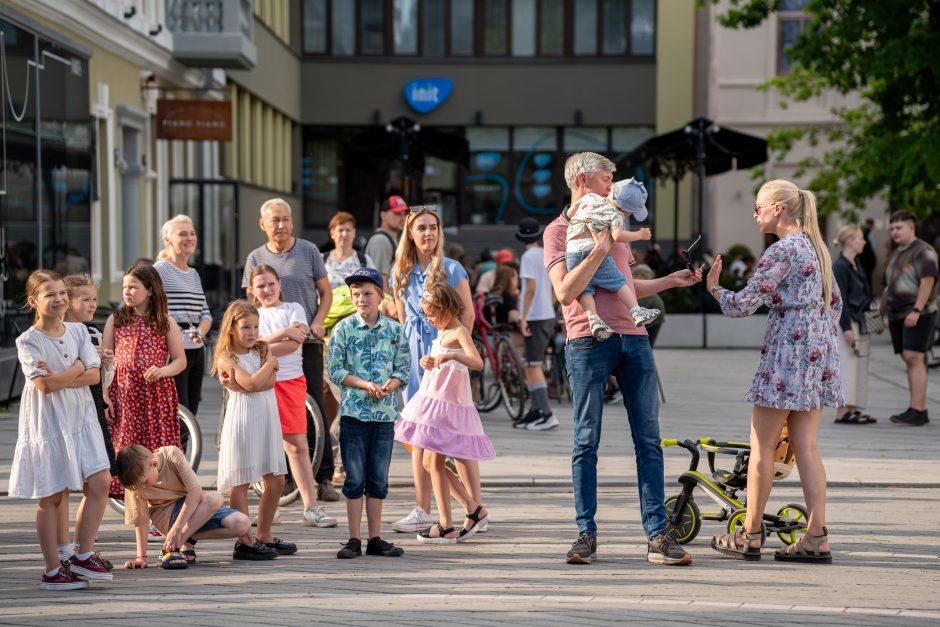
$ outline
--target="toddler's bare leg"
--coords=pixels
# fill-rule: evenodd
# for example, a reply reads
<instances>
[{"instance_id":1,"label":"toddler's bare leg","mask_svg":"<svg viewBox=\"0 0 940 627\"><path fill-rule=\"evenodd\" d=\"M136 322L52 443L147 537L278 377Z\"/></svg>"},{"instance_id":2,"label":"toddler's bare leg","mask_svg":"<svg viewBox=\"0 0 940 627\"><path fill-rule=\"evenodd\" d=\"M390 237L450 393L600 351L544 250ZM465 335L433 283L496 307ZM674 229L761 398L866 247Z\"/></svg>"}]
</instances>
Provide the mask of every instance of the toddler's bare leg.
<instances>
[{"instance_id":1,"label":"toddler's bare leg","mask_svg":"<svg viewBox=\"0 0 940 627\"><path fill-rule=\"evenodd\" d=\"M617 295L620 301L626 305L629 309L638 306L638 301L633 291L626 282L617 292Z\"/></svg>"},{"instance_id":2,"label":"toddler's bare leg","mask_svg":"<svg viewBox=\"0 0 940 627\"><path fill-rule=\"evenodd\" d=\"M578 298L579 302L588 315L592 314L596 315L596 307L595 300L593 294L583 294Z\"/></svg>"}]
</instances>

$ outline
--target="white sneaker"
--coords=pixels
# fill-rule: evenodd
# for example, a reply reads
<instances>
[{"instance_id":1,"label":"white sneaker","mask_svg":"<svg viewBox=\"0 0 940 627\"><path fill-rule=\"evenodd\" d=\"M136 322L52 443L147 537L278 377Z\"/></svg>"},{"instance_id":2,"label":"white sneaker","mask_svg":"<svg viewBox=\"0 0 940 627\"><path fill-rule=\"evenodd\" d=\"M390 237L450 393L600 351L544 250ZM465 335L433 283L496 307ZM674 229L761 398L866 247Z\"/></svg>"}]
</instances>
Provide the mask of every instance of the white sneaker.
<instances>
[{"instance_id":1,"label":"white sneaker","mask_svg":"<svg viewBox=\"0 0 940 627\"><path fill-rule=\"evenodd\" d=\"M434 523L434 519L421 507L415 507L409 515L392 524L392 528L395 532L414 533L425 530Z\"/></svg>"},{"instance_id":2,"label":"white sneaker","mask_svg":"<svg viewBox=\"0 0 940 627\"><path fill-rule=\"evenodd\" d=\"M638 307L638 309L632 316L637 327L644 326L657 319L660 315L661 311L657 309L650 309L642 307Z\"/></svg>"},{"instance_id":3,"label":"white sneaker","mask_svg":"<svg viewBox=\"0 0 940 627\"><path fill-rule=\"evenodd\" d=\"M614 331L598 316L594 314L588 316L591 331L594 338L599 341L605 341L613 335Z\"/></svg>"},{"instance_id":4,"label":"white sneaker","mask_svg":"<svg viewBox=\"0 0 940 627\"><path fill-rule=\"evenodd\" d=\"M303 512L303 524L307 526L319 527L324 528L337 526L337 520L327 515L322 505L318 505L308 509Z\"/></svg>"},{"instance_id":5,"label":"white sneaker","mask_svg":"<svg viewBox=\"0 0 940 627\"><path fill-rule=\"evenodd\" d=\"M148 531L148 542L158 542L162 543L164 540L164 535L159 531L151 524Z\"/></svg>"},{"instance_id":6,"label":"white sneaker","mask_svg":"<svg viewBox=\"0 0 940 627\"><path fill-rule=\"evenodd\" d=\"M276 525L280 523L280 510L278 509L275 513L272 521L272 525ZM257 513L251 518L251 526L257 526Z\"/></svg>"},{"instance_id":7,"label":"white sneaker","mask_svg":"<svg viewBox=\"0 0 940 627\"><path fill-rule=\"evenodd\" d=\"M531 422L526 425L526 430L550 430L559 427L559 422L553 414L546 415L542 414L537 420Z\"/></svg>"}]
</instances>

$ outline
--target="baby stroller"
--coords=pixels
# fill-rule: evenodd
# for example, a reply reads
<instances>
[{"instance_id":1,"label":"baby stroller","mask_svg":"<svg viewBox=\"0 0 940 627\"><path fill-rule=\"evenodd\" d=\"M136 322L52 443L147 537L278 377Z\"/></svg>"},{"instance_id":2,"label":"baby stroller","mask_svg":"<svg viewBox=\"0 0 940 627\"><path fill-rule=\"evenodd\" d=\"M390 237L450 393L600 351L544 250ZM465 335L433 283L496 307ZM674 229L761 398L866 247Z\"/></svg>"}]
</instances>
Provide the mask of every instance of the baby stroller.
<instances>
[{"instance_id":1,"label":"baby stroller","mask_svg":"<svg viewBox=\"0 0 940 627\"><path fill-rule=\"evenodd\" d=\"M667 499L667 532L681 544L690 543L700 531L702 520L712 520L727 523L727 533L734 533L739 526L743 528L746 512L744 499L738 499L738 492L746 488L750 444L738 442L722 442L709 438L696 440L662 440L662 447L679 446L686 449L692 456L690 468L677 479L682 488L680 493ZM776 514L764 513L763 520L767 535L774 532L785 544L795 544L800 534L805 533L808 515L805 505L791 503L780 508ZM786 478L792 470L795 459L790 447L787 432L785 427L775 453L775 480ZM701 511L692 495L697 486L718 505L719 509L716 513ZM723 470L715 465L719 455L732 457L734 464L733 470ZM698 470L701 451L707 455L709 470L708 475Z\"/></svg>"}]
</instances>

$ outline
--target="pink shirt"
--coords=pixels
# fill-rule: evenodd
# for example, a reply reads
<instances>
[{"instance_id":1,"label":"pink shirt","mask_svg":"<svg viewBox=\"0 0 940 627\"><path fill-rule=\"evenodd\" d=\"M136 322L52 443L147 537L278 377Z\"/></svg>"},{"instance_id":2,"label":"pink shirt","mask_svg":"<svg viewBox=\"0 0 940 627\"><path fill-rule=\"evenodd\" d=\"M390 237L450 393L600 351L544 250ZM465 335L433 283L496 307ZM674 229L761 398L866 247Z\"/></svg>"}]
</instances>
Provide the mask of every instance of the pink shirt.
<instances>
[{"instance_id":1,"label":"pink shirt","mask_svg":"<svg viewBox=\"0 0 940 627\"><path fill-rule=\"evenodd\" d=\"M648 335L645 327L637 328L625 305L620 302L615 293L598 288L595 294L595 301L598 315L616 332L625 335ZM565 211L545 228L543 237L544 247L544 263L549 272L556 263L565 264L566 242L566 234L570 220L566 217L567 207ZM592 336L585 312L576 298L570 305L561 307L565 319L568 339ZM630 267L636 262L628 245L614 241L609 253L614 260L618 268L627 280L631 289L635 289Z\"/></svg>"}]
</instances>

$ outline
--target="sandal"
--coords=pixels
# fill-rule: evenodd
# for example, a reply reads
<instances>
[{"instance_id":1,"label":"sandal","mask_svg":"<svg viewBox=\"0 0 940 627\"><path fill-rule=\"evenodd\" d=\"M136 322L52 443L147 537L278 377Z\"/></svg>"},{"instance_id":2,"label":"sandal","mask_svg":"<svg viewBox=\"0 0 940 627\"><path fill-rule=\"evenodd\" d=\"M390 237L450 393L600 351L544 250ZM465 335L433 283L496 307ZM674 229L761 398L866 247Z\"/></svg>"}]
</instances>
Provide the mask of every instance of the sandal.
<instances>
[{"instance_id":1,"label":"sandal","mask_svg":"<svg viewBox=\"0 0 940 627\"><path fill-rule=\"evenodd\" d=\"M187 562L187 564L194 564L196 561L196 553L195 548L197 541L191 537L187 539L185 544L190 546L192 548L180 550L180 554L183 555Z\"/></svg>"},{"instance_id":2,"label":"sandal","mask_svg":"<svg viewBox=\"0 0 940 627\"><path fill-rule=\"evenodd\" d=\"M474 512L466 515L465 518L473 523L470 528L462 528L457 539L457 542L463 542L467 540L475 534L480 531L482 526L486 525L490 519L489 512L484 516L480 516L483 507L482 505L478 505Z\"/></svg>"},{"instance_id":3,"label":"sandal","mask_svg":"<svg viewBox=\"0 0 940 627\"><path fill-rule=\"evenodd\" d=\"M444 528L440 523L436 523L427 529L418 533L417 538L418 542L425 544L434 544L438 545L453 544L457 544L458 537L449 538L445 536L456 532L455 527ZM438 536L431 536L431 531L436 528Z\"/></svg>"},{"instance_id":4,"label":"sandal","mask_svg":"<svg viewBox=\"0 0 940 627\"><path fill-rule=\"evenodd\" d=\"M820 552L819 548L822 543L828 541L828 529L823 526L823 534L819 536L814 536L807 533L799 540L795 544L780 548L775 553L775 560L780 561L787 561L801 563L821 563L828 564L832 563L832 557L831 552ZM803 539L810 545L812 552L805 549L803 543Z\"/></svg>"},{"instance_id":5,"label":"sandal","mask_svg":"<svg viewBox=\"0 0 940 627\"><path fill-rule=\"evenodd\" d=\"M159 559L161 567L168 570L176 570L188 568L188 563L185 557L178 550L174 549L175 550L162 550Z\"/></svg>"},{"instance_id":6,"label":"sandal","mask_svg":"<svg viewBox=\"0 0 940 627\"><path fill-rule=\"evenodd\" d=\"M845 414L841 418L836 418L834 422L837 424L872 424L877 422L877 420L869 415L863 414L858 410L854 410Z\"/></svg>"},{"instance_id":7,"label":"sandal","mask_svg":"<svg viewBox=\"0 0 940 627\"><path fill-rule=\"evenodd\" d=\"M738 545L736 532L722 535L715 535L711 542L711 547L718 552L731 557L748 561L757 561L761 559L761 549L766 539L766 530L763 523L759 534L755 532L749 532L745 529L741 528L741 537L745 543ZM758 538L761 542L761 547L754 547L750 546L750 541Z\"/></svg>"}]
</instances>

